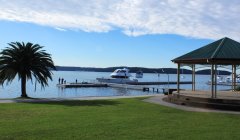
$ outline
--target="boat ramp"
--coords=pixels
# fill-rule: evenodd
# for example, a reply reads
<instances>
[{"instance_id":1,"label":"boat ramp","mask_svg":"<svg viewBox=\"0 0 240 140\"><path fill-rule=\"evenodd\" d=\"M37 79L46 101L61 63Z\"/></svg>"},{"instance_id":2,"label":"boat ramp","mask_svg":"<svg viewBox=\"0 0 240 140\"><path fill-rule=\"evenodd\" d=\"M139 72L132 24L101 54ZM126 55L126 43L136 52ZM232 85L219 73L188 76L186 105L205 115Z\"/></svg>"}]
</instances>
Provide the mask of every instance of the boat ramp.
<instances>
[{"instance_id":1,"label":"boat ramp","mask_svg":"<svg viewBox=\"0 0 240 140\"><path fill-rule=\"evenodd\" d=\"M162 88L152 87L149 85L162 85L173 84L177 84L177 82L144 82L128 83L124 84L108 83L90 83L84 82L82 83L71 83L61 84L57 84L57 87L64 88L79 88L96 87L107 87L118 88L122 88L136 90L142 90L144 92L148 92L165 93L171 93L176 90L172 88ZM181 82L181 84L192 84L192 82L186 81L185 82Z\"/></svg>"}]
</instances>

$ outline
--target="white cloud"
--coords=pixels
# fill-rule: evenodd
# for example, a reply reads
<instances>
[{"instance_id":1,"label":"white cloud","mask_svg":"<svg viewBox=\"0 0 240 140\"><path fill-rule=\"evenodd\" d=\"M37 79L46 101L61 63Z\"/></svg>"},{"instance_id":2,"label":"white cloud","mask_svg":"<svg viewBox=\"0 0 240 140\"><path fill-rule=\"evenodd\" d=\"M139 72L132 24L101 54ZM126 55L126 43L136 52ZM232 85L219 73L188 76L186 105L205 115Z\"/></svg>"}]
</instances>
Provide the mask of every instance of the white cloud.
<instances>
[{"instance_id":1,"label":"white cloud","mask_svg":"<svg viewBox=\"0 0 240 140\"><path fill-rule=\"evenodd\" d=\"M67 31L67 30L62 28L56 27L55 28L56 30L63 31Z\"/></svg>"},{"instance_id":2,"label":"white cloud","mask_svg":"<svg viewBox=\"0 0 240 140\"><path fill-rule=\"evenodd\" d=\"M238 15L240 12L240 0L156 0L76 0L31 0L33 1L25 0L0 0L0 20L7 20L33 23L52 27L63 30L69 29L76 30L76 29L88 32L107 32L117 28L127 35L134 36L150 34L174 34L197 38L202 38L217 39L226 36L239 40L240 40L240 16Z\"/></svg>"}]
</instances>

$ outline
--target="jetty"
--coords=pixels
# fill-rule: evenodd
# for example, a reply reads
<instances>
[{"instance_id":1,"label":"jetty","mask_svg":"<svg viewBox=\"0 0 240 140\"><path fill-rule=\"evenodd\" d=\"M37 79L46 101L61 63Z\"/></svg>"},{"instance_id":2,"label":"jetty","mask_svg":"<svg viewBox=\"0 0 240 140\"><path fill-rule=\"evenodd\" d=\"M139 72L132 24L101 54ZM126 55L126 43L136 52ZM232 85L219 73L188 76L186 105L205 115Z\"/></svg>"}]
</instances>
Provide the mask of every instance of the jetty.
<instances>
[{"instance_id":1,"label":"jetty","mask_svg":"<svg viewBox=\"0 0 240 140\"><path fill-rule=\"evenodd\" d=\"M134 90L140 90L144 92L152 92L161 93L168 94L172 94L172 92L178 90L175 88L163 88L153 87L140 85L136 85L122 84L109 83L108 85L109 87L118 88L122 88Z\"/></svg>"},{"instance_id":2,"label":"jetty","mask_svg":"<svg viewBox=\"0 0 240 140\"><path fill-rule=\"evenodd\" d=\"M177 82L173 81L168 81L170 82L165 81L163 82L130 82L126 84L133 85L162 85L173 84L177 84ZM192 84L192 81L183 81L181 82L179 83L181 84Z\"/></svg>"},{"instance_id":3,"label":"jetty","mask_svg":"<svg viewBox=\"0 0 240 140\"><path fill-rule=\"evenodd\" d=\"M220 83L216 83L216 85L227 86L232 86L233 84L229 82L222 82ZM240 83L235 83L235 86L240 86ZM206 83L209 85L211 85L211 83L209 82ZM212 84L215 85L215 83Z\"/></svg>"}]
</instances>

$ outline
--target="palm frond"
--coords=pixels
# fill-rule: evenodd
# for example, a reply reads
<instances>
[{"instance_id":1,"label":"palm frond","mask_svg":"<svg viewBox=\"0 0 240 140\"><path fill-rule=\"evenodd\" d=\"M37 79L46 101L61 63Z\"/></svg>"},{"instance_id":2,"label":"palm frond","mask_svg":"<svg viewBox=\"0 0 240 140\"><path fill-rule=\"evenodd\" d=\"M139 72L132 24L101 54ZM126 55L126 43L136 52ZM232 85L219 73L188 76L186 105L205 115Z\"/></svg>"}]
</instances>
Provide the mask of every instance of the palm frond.
<instances>
[{"instance_id":1,"label":"palm frond","mask_svg":"<svg viewBox=\"0 0 240 140\"><path fill-rule=\"evenodd\" d=\"M49 68L54 69L55 69L55 67L50 54L46 53L46 51L41 49L44 47L39 45L40 44L35 44L28 42L27 43L21 42L10 42L12 43L8 43L9 47L7 47L1 52L0 53L0 82L2 85L5 81L7 82L11 82L16 76L17 74L21 79L24 75L27 79L32 81L33 77L37 80L37 82L41 84L42 88L48 85L48 79L52 80L52 73Z\"/></svg>"}]
</instances>

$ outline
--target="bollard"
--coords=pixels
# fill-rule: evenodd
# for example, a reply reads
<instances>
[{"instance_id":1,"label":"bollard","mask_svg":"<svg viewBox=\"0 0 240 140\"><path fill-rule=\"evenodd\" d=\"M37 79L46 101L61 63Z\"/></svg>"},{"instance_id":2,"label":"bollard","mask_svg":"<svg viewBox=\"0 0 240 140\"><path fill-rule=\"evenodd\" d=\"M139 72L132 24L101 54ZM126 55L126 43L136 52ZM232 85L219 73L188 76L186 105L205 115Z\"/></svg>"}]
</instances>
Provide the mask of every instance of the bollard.
<instances>
[{"instance_id":1,"label":"bollard","mask_svg":"<svg viewBox=\"0 0 240 140\"><path fill-rule=\"evenodd\" d=\"M149 93L149 88L145 87L143 88L143 92L148 91Z\"/></svg>"},{"instance_id":2,"label":"bollard","mask_svg":"<svg viewBox=\"0 0 240 140\"><path fill-rule=\"evenodd\" d=\"M146 90L145 86L143 89L143 92L147 91Z\"/></svg>"}]
</instances>

